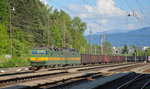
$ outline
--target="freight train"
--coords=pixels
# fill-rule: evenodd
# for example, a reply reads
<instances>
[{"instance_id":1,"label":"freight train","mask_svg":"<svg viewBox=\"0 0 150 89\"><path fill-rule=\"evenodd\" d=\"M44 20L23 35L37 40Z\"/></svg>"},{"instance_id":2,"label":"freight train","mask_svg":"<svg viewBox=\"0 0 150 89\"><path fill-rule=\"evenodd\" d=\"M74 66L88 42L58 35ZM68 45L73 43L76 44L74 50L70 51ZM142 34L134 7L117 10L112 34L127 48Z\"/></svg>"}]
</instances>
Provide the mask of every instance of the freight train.
<instances>
[{"instance_id":1,"label":"freight train","mask_svg":"<svg viewBox=\"0 0 150 89\"><path fill-rule=\"evenodd\" d=\"M132 62L134 61L134 57L130 56L124 57L126 56L115 56L101 55L85 54L79 54L81 53L74 49L62 49L46 47L42 47L40 48L36 48L32 49L31 58L30 56L31 66L32 66L31 69L39 69L43 67L61 66L70 65L85 64L83 65L87 64L110 63L125 62L127 61ZM146 58L142 57L137 61L144 61L144 59Z\"/></svg>"}]
</instances>

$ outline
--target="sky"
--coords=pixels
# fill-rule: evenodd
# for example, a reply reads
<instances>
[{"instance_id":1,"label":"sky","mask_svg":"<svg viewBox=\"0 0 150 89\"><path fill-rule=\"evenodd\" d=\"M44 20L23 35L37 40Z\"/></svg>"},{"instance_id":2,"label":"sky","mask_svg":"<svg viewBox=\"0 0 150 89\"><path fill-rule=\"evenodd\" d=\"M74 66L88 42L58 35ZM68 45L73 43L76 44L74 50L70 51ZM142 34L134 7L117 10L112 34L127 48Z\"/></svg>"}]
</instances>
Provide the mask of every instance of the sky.
<instances>
[{"instance_id":1,"label":"sky","mask_svg":"<svg viewBox=\"0 0 150 89\"><path fill-rule=\"evenodd\" d=\"M102 33L107 31L114 32L123 32L133 30L140 28L146 27L150 27L150 0L40 0L44 3L50 5L48 6L53 6L53 8L57 8L58 10L62 9L63 10L67 13L73 18L77 16L80 17L83 22L87 23L87 28L85 32L85 35L89 34L91 28L93 34L94 33L100 32ZM130 16L127 15L130 14Z\"/></svg>"}]
</instances>

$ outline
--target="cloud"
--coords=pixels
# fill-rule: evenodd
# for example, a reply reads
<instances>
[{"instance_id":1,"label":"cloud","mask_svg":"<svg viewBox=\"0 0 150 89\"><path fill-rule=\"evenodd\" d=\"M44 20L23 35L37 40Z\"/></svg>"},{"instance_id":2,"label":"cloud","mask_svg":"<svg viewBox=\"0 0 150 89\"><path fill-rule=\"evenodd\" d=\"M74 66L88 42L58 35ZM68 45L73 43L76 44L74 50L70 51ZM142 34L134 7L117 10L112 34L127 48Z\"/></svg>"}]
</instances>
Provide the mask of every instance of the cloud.
<instances>
[{"instance_id":1,"label":"cloud","mask_svg":"<svg viewBox=\"0 0 150 89\"><path fill-rule=\"evenodd\" d=\"M88 18L91 19L96 17L94 16L106 16L103 18L117 17L121 17L125 16L125 11L124 11L119 8L115 6L115 2L112 0L98 0L96 4L96 6L91 6L87 4L78 5L72 4L69 5L69 9L70 9L76 13L76 15L84 19L84 18ZM106 21L108 20L105 19L105 20L100 21L106 23Z\"/></svg>"},{"instance_id":2,"label":"cloud","mask_svg":"<svg viewBox=\"0 0 150 89\"><path fill-rule=\"evenodd\" d=\"M118 16L116 17L120 16L124 16L125 15L125 11L124 11L119 8L115 6L115 2L111 0L98 0L96 8L97 9L96 12L97 10L100 15L111 16Z\"/></svg>"},{"instance_id":3,"label":"cloud","mask_svg":"<svg viewBox=\"0 0 150 89\"><path fill-rule=\"evenodd\" d=\"M79 17L83 18L87 18L87 14L79 14Z\"/></svg>"},{"instance_id":4,"label":"cloud","mask_svg":"<svg viewBox=\"0 0 150 89\"><path fill-rule=\"evenodd\" d=\"M78 5L70 4L69 7L70 9L74 11L74 10L79 9L77 6Z\"/></svg>"},{"instance_id":5,"label":"cloud","mask_svg":"<svg viewBox=\"0 0 150 89\"><path fill-rule=\"evenodd\" d=\"M92 7L92 6L85 4L86 5L82 5L82 9L83 8L87 10L87 12L92 13L99 15L104 15L110 17L118 16L116 17L120 16L124 16L125 15L125 11L124 11L119 8L115 6L115 2L112 0L98 0L96 4L96 6Z\"/></svg>"},{"instance_id":6,"label":"cloud","mask_svg":"<svg viewBox=\"0 0 150 89\"><path fill-rule=\"evenodd\" d=\"M94 8L88 5L83 6L86 7L84 8L88 10L88 12L92 12Z\"/></svg>"},{"instance_id":7,"label":"cloud","mask_svg":"<svg viewBox=\"0 0 150 89\"><path fill-rule=\"evenodd\" d=\"M101 19L96 21L99 23L103 23L103 24L107 23L107 20L105 19Z\"/></svg>"},{"instance_id":8,"label":"cloud","mask_svg":"<svg viewBox=\"0 0 150 89\"><path fill-rule=\"evenodd\" d=\"M44 5L48 5L48 2L45 0L40 0Z\"/></svg>"},{"instance_id":9,"label":"cloud","mask_svg":"<svg viewBox=\"0 0 150 89\"><path fill-rule=\"evenodd\" d=\"M74 16L78 16L85 22L87 22L87 29L85 33L86 34L90 31L90 27L92 27L93 33L100 32L109 31L115 29L113 30L118 29L123 29L130 30L139 28L142 26L138 23L140 22L134 17L133 16L127 17L127 13L133 14L133 12L131 10L127 11L123 10L116 6L114 1L112 0L97 0L96 5L94 6L92 6L86 3L84 4L79 5L75 4L71 4L69 5L69 9L73 11L74 12L75 12ZM137 13L137 16L141 17L136 11L134 12Z\"/></svg>"},{"instance_id":10,"label":"cloud","mask_svg":"<svg viewBox=\"0 0 150 89\"><path fill-rule=\"evenodd\" d=\"M132 24L127 24L127 28L130 29L134 29L135 26Z\"/></svg>"}]
</instances>

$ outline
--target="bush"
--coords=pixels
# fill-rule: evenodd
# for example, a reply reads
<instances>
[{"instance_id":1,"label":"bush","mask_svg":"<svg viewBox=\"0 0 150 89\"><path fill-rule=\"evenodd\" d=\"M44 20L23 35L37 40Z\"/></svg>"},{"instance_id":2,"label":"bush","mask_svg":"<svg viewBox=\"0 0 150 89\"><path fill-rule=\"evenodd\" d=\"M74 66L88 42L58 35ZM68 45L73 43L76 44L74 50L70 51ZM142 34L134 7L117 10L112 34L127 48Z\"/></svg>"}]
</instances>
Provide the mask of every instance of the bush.
<instances>
[{"instance_id":1,"label":"bush","mask_svg":"<svg viewBox=\"0 0 150 89\"><path fill-rule=\"evenodd\" d=\"M11 59L7 59L3 56L0 56L0 59L4 58L5 59L3 62L3 59L0 63L0 68L5 68L16 67L29 66L30 64L29 57L13 57L12 61Z\"/></svg>"}]
</instances>

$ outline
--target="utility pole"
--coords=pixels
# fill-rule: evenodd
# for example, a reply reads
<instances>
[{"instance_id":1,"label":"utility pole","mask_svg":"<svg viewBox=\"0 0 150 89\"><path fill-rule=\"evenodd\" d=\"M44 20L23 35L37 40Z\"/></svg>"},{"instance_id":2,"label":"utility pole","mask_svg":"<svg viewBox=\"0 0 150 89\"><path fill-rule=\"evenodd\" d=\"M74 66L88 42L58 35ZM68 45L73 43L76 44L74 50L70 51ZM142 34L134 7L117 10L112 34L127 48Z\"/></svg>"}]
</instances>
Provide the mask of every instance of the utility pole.
<instances>
[{"instance_id":1,"label":"utility pole","mask_svg":"<svg viewBox=\"0 0 150 89\"><path fill-rule=\"evenodd\" d=\"M100 37L101 49L101 55L103 55L103 35L102 33Z\"/></svg>"},{"instance_id":2,"label":"utility pole","mask_svg":"<svg viewBox=\"0 0 150 89\"><path fill-rule=\"evenodd\" d=\"M92 31L90 27L90 34L89 39L90 37L89 42L89 52L91 55L92 51Z\"/></svg>"},{"instance_id":3,"label":"utility pole","mask_svg":"<svg viewBox=\"0 0 150 89\"><path fill-rule=\"evenodd\" d=\"M106 34L104 34L104 42L106 42Z\"/></svg>"},{"instance_id":4,"label":"utility pole","mask_svg":"<svg viewBox=\"0 0 150 89\"><path fill-rule=\"evenodd\" d=\"M48 47L50 47L50 30L52 28L52 24L53 24L53 19L51 19L51 25L50 25L50 28L48 28ZM49 20L48 20L48 24L49 24ZM49 26L48 27L49 27Z\"/></svg>"},{"instance_id":5,"label":"utility pole","mask_svg":"<svg viewBox=\"0 0 150 89\"><path fill-rule=\"evenodd\" d=\"M12 33L11 20L11 5L10 8L10 48L11 58L12 60Z\"/></svg>"},{"instance_id":6,"label":"utility pole","mask_svg":"<svg viewBox=\"0 0 150 89\"><path fill-rule=\"evenodd\" d=\"M106 34L104 34L103 37L103 43L104 41L103 48L103 54L107 55L106 54L107 49L106 44Z\"/></svg>"},{"instance_id":7,"label":"utility pole","mask_svg":"<svg viewBox=\"0 0 150 89\"><path fill-rule=\"evenodd\" d=\"M66 47L65 42L65 20L63 20L63 48L65 48Z\"/></svg>"},{"instance_id":8,"label":"utility pole","mask_svg":"<svg viewBox=\"0 0 150 89\"><path fill-rule=\"evenodd\" d=\"M50 46L49 37L49 29L50 31L49 26L49 19L48 22L48 28L47 26L48 30L48 48Z\"/></svg>"},{"instance_id":9,"label":"utility pole","mask_svg":"<svg viewBox=\"0 0 150 89\"><path fill-rule=\"evenodd\" d=\"M100 35L100 47L101 45L100 49L100 53L98 54L102 55L103 54L102 47L102 35ZM102 26L101 20L101 17L99 15L99 22L100 20L99 25L99 29L100 31L100 27Z\"/></svg>"},{"instance_id":10,"label":"utility pole","mask_svg":"<svg viewBox=\"0 0 150 89\"><path fill-rule=\"evenodd\" d=\"M137 50L135 53L135 61L136 63L137 55Z\"/></svg>"},{"instance_id":11,"label":"utility pole","mask_svg":"<svg viewBox=\"0 0 150 89\"><path fill-rule=\"evenodd\" d=\"M95 56L96 54L96 36L95 38Z\"/></svg>"},{"instance_id":12,"label":"utility pole","mask_svg":"<svg viewBox=\"0 0 150 89\"><path fill-rule=\"evenodd\" d=\"M89 33L89 55L91 51L90 50L90 46L91 38L90 40L91 37Z\"/></svg>"},{"instance_id":13,"label":"utility pole","mask_svg":"<svg viewBox=\"0 0 150 89\"><path fill-rule=\"evenodd\" d=\"M125 59L127 63L127 55L125 51Z\"/></svg>"},{"instance_id":14,"label":"utility pole","mask_svg":"<svg viewBox=\"0 0 150 89\"><path fill-rule=\"evenodd\" d=\"M13 9L11 8L11 4L10 6L10 16L9 21L10 19L10 25L9 23L10 27L10 47L11 59L12 61L12 38L13 34L12 29L12 24L11 26L12 20L11 22L12 18L11 19L12 14L11 9L13 10L15 10L14 6Z\"/></svg>"}]
</instances>

